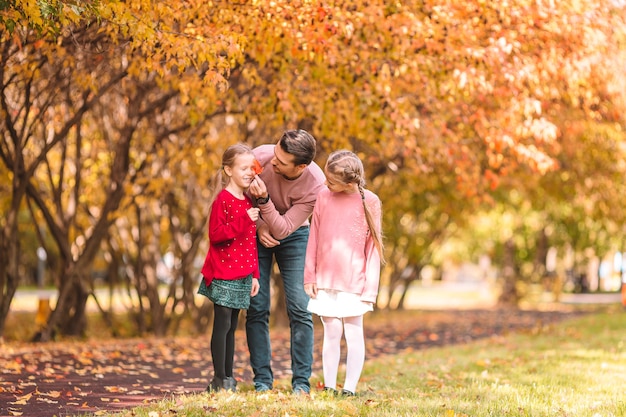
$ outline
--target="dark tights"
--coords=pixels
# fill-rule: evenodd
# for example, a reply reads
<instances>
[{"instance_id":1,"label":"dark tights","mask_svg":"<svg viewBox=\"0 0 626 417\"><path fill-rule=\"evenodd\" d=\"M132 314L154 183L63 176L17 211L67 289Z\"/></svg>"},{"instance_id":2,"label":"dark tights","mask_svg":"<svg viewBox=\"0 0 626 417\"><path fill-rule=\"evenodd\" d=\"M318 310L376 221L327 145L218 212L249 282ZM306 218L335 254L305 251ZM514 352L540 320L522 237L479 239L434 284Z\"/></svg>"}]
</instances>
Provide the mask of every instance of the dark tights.
<instances>
[{"instance_id":1,"label":"dark tights","mask_svg":"<svg viewBox=\"0 0 626 417\"><path fill-rule=\"evenodd\" d=\"M222 379L233 376L234 346L235 341L234 336L238 323L239 309L234 309L220 305L214 304L214 319L211 343L211 351L215 377Z\"/></svg>"}]
</instances>

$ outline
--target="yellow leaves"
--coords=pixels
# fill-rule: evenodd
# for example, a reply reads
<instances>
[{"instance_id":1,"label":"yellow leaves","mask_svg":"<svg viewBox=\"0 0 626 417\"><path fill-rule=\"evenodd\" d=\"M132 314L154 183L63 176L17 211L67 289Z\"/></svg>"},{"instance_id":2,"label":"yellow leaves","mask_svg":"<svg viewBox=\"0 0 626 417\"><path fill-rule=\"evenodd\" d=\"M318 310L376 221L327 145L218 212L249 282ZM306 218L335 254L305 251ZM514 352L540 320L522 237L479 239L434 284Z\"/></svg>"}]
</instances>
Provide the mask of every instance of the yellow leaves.
<instances>
[{"instance_id":1,"label":"yellow leaves","mask_svg":"<svg viewBox=\"0 0 626 417\"><path fill-rule=\"evenodd\" d=\"M451 409L447 409L445 412L445 417L468 417L468 415L464 413L458 413L455 411Z\"/></svg>"},{"instance_id":2,"label":"yellow leaves","mask_svg":"<svg viewBox=\"0 0 626 417\"><path fill-rule=\"evenodd\" d=\"M128 388L124 387L116 386L105 386L105 390L108 392L113 393L124 393L128 391Z\"/></svg>"},{"instance_id":3,"label":"yellow leaves","mask_svg":"<svg viewBox=\"0 0 626 417\"><path fill-rule=\"evenodd\" d=\"M26 405L28 402L32 397L33 393L28 393L30 394L22 395L24 396L17 397L17 400L13 402L10 402L10 404L17 405Z\"/></svg>"},{"instance_id":4,"label":"yellow leaves","mask_svg":"<svg viewBox=\"0 0 626 417\"><path fill-rule=\"evenodd\" d=\"M22 361L18 358L14 359L16 360L9 361L3 365L5 372L16 373L22 372L21 371L23 367Z\"/></svg>"},{"instance_id":5,"label":"yellow leaves","mask_svg":"<svg viewBox=\"0 0 626 417\"><path fill-rule=\"evenodd\" d=\"M345 400L344 401L340 401L337 405L339 409L345 413L345 415L356 416L360 415L359 414L359 410L351 401Z\"/></svg>"},{"instance_id":6,"label":"yellow leaves","mask_svg":"<svg viewBox=\"0 0 626 417\"><path fill-rule=\"evenodd\" d=\"M228 87L228 80L224 76L224 75L219 72L215 71L207 71L202 81L207 85L215 86L219 91L225 91Z\"/></svg>"}]
</instances>

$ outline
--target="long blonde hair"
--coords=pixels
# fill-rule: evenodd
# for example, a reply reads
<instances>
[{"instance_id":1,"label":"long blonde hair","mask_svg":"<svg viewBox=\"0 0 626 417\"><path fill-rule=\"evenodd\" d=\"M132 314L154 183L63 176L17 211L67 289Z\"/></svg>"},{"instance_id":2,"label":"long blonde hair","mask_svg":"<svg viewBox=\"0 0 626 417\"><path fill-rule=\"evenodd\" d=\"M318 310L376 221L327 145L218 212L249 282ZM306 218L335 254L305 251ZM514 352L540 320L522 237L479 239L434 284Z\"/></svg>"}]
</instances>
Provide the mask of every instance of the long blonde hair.
<instances>
[{"instance_id":1,"label":"long blonde hair","mask_svg":"<svg viewBox=\"0 0 626 417\"><path fill-rule=\"evenodd\" d=\"M365 187L366 183L364 175L364 170L362 162L356 154L347 150L338 150L330 153L325 167L326 171L334 175L345 184L356 184L361 195L366 220L376 248L379 253L382 265L386 263L384 256L384 247L383 238L374 220L365 200Z\"/></svg>"}]
</instances>

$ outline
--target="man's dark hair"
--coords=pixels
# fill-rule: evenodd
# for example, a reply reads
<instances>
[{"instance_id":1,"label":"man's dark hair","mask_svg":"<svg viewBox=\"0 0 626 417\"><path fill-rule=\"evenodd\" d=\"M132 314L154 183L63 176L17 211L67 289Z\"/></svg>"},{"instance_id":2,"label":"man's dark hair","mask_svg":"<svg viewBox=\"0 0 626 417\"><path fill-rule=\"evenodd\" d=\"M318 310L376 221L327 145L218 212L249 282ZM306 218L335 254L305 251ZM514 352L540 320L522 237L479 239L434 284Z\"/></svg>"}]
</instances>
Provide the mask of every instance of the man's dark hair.
<instances>
[{"instance_id":1,"label":"man's dark hair","mask_svg":"<svg viewBox=\"0 0 626 417\"><path fill-rule=\"evenodd\" d=\"M279 145L283 151L294 156L294 165L299 165L303 164L308 165L312 162L316 154L316 141L314 137L306 131L301 129L296 130L291 130L284 132L279 141Z\"/></svg>"}]
</instances>

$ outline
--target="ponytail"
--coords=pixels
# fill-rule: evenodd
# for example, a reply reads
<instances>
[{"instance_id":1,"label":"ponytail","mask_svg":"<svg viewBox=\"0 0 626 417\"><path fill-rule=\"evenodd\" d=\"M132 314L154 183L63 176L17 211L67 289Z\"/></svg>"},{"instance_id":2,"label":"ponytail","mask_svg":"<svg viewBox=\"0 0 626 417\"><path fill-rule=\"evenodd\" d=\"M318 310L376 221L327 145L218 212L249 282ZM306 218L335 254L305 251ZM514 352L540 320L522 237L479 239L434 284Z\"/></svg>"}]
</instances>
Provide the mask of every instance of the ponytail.
<instances>
[{"instance_id":1,"label":"ponytail","mask_svg":"<svg viewBox=\"0 0 626 417\"><path fill-rule=\"evenodd\" d=\"M376 248L379 254L382 266L386 264L386 261L384 255L384 245L381 233L374 220L370 210L369 209L365 199L364 186L360 185L358 188L361 195L363 205L367 224Z\"/></svg>"}]
</instances>

